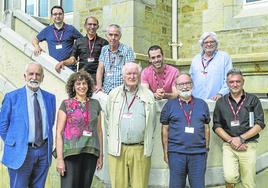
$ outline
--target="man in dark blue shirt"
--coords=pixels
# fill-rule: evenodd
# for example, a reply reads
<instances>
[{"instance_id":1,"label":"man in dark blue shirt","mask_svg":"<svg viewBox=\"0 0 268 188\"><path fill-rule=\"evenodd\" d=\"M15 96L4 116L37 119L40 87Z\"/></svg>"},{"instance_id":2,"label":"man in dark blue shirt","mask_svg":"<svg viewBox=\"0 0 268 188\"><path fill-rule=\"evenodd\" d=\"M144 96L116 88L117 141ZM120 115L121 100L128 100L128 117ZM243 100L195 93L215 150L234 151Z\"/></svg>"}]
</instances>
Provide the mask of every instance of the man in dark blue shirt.
<instances>
[{"instance_id":1,"label":"man in dark blue shirt","mask_svg":"<svg viewBox=\"0 0 268 188\"><path fill-rule=\"evenodd\" d=\"M207 154L209 143L210 132L209 127L210 117L207 103L201 99L192 97L192 80L189 74L180 74L176 81L176 86L178 94L177 98L168 100L168 101L163 108L161 113L160 120L162 124L162 142L165 162L169 165L170 173L170 177L169 188L184 188L186 183L186 177L188 177L191 188L205 188L205 177Z\"/></svg>"},{"instance_id":2,"label":"man in dark blue shirt","mask_svg":"<svg viewBox=\"0 0 268 188\"><path fill-rule=\"evenodd\" d=\"M66 24L64 22L64 11L62 7L58 6L54 6L51 10L51 17L53 21L53 24L48 26L41 31L33 40L32 43L35 48L34 50L34 54L36 55L40 55L42 50L39 44L39 43L43 41L47 41L49 53L49 55L56 59L56 60L61 61L69 58L71 54L73 45L75 39L82 37L81 33L75 29L72 25ZM73 65L67 66L74 71L76 71L76 66Z\"/></svg>"}]
</instances>

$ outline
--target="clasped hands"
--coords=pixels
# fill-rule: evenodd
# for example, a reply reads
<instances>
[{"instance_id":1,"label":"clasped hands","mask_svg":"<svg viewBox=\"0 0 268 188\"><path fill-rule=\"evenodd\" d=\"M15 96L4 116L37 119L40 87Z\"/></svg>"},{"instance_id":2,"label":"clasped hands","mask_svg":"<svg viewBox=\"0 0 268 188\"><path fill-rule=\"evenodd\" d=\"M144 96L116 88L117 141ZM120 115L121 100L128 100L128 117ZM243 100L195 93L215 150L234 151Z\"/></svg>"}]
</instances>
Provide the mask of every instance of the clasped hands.
<instances>
[{"instance_id":1,"label":"clasped hands","mask_svg":"<svg viewBox=\"0 0 268 188\"><path fill-rule=\"evenodd\" d=\"M231 145L232 149L239 151L246 151L248 146L244 143L242 143L240 137L233 137L227 142Z\"/></svg>"}]
</instances>

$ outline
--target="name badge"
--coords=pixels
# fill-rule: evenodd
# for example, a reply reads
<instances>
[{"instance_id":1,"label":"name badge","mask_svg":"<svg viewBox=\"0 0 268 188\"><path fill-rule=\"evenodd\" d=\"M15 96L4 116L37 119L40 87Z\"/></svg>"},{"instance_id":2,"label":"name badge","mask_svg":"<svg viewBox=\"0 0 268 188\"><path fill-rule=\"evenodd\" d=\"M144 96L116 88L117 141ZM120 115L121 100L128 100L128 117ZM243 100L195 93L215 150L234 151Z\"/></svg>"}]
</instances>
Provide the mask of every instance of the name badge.
<instances>
[{"instance_id":1,"label":"name badge","mask_svg":"<svg viewBox=\"0 0 268 188\"><path fill-rule=\"evenodd\" d=\"M206 71L202 71L201 72L203 75L207 75L208 72Z\"/></svg>"},{"instance_id":2,"label":"name badge","mask_svg":"<svg viewBox=\"0 0 268 188\"><path fill-rule=\"evenodd\" d=\"M94 58L88 58L88 60L87 58L88 62L94 62Z\"/></svg>"},{"instance_id":3,"label":"name badge","mask_svg":"<svg viewBox=\"0 0 268 188\"><path fill-rule=\"evenodd\" d=\"M123 116L124 119L128 119L132 118L132 113L124 113Z\"/></svg>"},{"instance_id":4,"label":"name badge","mask_svg":"<svg viewBox=\"0 0 268 188\"><path fill-rule=\"evenodd\" d=\"M92 136L92 132L90 131L88 131L84 130L83 132L83 136L91 137Z\"/></svg>"},{"instance_id":5,"label":"name badge","mask_svg":"<svg viewBox=\"0 0 268 188\"><path fill-rule=\"evenodd\" d=\"M233 120L235 121L231 121L231 127L235 127L240 125L240 124L239 120Z\"/></svg>"},{"instance_id":6,"label":"name badge","mask_svg":"<svg viewBox=\"0 0 268 188\"><path fill-rule=\"evenodd\" d=\"M106 76L107 75L108 76L112 76L113 74L111 71L107 72Z\"/></svg>"},{"instance_id":7,"label":"name badge","mask_svg":"<svg viewBox=\"0 0 268 188\"><path fill-rule=\"evenodd\" d=\"M194 132L194 127L185 127L185 133L189 133L193 134Z\"/></svg>"},{"instance_id":8,"label":"name badge","mask_svg":"<svg viewBox=\"0 0 268 188\"><path fill-rule=\"evenodd\" d=\"M58 44L57 46L56 44L56 49L62 49L62 44Z\"/></svg>"}]
</instances>

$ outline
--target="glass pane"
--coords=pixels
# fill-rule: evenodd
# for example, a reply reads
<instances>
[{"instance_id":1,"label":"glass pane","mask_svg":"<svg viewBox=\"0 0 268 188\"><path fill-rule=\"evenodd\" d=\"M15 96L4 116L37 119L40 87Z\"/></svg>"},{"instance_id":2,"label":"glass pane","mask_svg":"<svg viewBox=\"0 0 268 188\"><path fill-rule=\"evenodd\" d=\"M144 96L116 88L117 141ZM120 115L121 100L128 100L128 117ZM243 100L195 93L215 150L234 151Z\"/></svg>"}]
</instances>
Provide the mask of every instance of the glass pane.
<instances>
[{"instance_id":1,"label":"glass pane","mask_svg":"<svg viewBox=\"0 0 268 188\"><path fill-rule=\"evenodd\" d=\"M7 10L11 8L11 1L9 0L5 0L4 3L4 10Z\"/></svg>"},{"instance_id":2,"label":"glass pane","mask_svg":"<svg viewBox=\"0 0 268 188\"><path fill-rule=\"evenodd\" d=\"M48 1L46 0L39 0L39 8L38 6L39 10L39 15L37 16L42 17L48 17Z\"/></svg>"},{"instance_id":3,"label":"glass pane","mask_svg":"<svg viewBox=\"0 0 268 188\"><path fill-rule=\"evenodd\" d=\"M34 2L36 1L32 0L27 0L26 3L26 13L30 15L34 15Z\"/></svg>"},{"instance_id":4,"label":"glass pane","mask_svg":"<svg viewBox=\"0 0 268 188\"><path fill-rule=\"evenodd\" d=\"M258 1L262 1L260 0L246 0L246 3L254 2Z\"/></svg>"},{"instance_id":5,"label":"glass pane","mask_svg":"<svg viewBox=\"0 0 268 188\"><path fill-rule=\"evenodd\" d=\"M73 12L73 0L62 0L62 6L64 10L65 13L72 12Z\"/></svg>"}]
</instances>

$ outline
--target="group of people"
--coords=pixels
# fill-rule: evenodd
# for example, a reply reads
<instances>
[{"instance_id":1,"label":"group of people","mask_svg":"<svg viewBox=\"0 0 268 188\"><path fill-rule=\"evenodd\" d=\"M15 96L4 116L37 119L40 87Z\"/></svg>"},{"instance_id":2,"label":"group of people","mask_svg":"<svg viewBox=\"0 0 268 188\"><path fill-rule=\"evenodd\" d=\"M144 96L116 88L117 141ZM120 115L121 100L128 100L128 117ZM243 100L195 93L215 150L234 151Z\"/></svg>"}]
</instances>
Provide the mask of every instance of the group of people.
<instances>
[{"instance_id":1,"label":"group of people","mask_svg":"<svg viewBox=\"0 0 268 188\"><path fill-rule=\"evenodd\" d=\"M109 171L112 188L125 188L129 187L138 188L148 187L149 174L156 126L161 121L163 154L165 162L169 165L170 175L169 188L185 187L187 175L191 187L196 188L205 187L205 174L210 135L210 114L208 106L205 100L210 99L216 101L213 117L213 130L223 141L223 169L227 188L231 188L240 183L245 187L252 188L256 187L256 150L258 134L265 126L263 110L259 98L243 90L244 81L242 73L239 69L233 68L231 59L226 52L218 50L219 40L214 32L205 32L200 38L201 53L195 56L192 62L189 73L183 73L173 66L164 63L164 54L161 46L153 45L148 50L148 57L150 64L143 70L135 61L133 50L120 42L121 34L121 27L115 24L109 25L106 31L107 40L98 36L96 32L99 26L98 20L91 16L86 18L84 26L88 34L84 37L72 26L64 23L64 10L59 6L54 6L51 10L51 16L54 23L40 32L33 41L35 55L39 55L42 50L38 43L46 39L48 44L49 54L60 62L54 67L58 73L66 66L74 71L67 81L66 88L68 99L63 100L57 113L56 130L56 148L53 153L57 159L56 168L61 177L61 187L67 188L82 187L90 187L96 169L101 169L103 165L103 138L108 139L108 153ZM0 116L0 135L4 143L4 152L2 162L8 169L11 188L44 187L46 178L52 157L53 138L52 129L55 121L56 105L55 95L40 89L40 85L44 77L44 72L41 65L34 62L27 64L24 75L26 86L6 94L3 101ZM168 99L161 112L159 120L156 115L156 106L157 100ZM104 93L105 97L100 100L108 100L104 107L100 101L91 96ZM107 135L103 136L102 126L106 129Z\"/></svg>"}]
</instances>

